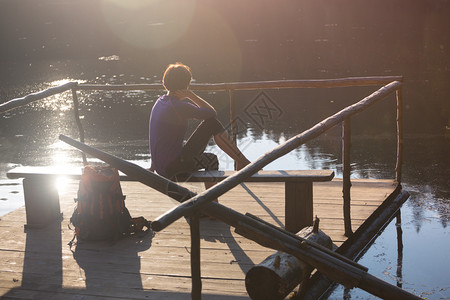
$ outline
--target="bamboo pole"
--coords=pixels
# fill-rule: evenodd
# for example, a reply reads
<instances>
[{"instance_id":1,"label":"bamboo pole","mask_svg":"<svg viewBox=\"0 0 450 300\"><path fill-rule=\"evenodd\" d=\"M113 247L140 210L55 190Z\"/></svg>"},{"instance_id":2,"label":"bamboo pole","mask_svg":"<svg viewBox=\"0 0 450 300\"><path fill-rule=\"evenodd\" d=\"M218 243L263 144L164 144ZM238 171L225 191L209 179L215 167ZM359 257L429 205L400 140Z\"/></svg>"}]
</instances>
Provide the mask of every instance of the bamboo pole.
<instances>
[{"instance_id":1,"label":"bamboo pole","mask_svg":"<svg viewBox=\"0 0 450 300\"><path fill-rule=\"evenodd\" d=\"M251 176L276 159L286 154L310 140L320 135L331 128L340 123L345 119L362 111L374 103L382 99L396 90L402 84L396 81L384 86L357 103L346 108L326 119L300 134L295 136L284 143L273 149L242 169L209 189L176 207L172 210L162 215L152 222L152 229L156 231L160 231L183 216L191 214L194 211L203 207L214 199L219 197L242 182L247 178Z\"/></svg>"},{"instance_id":2,"label":"bamboo pole","mask_svg":"<svg viewBox=\"0 0 450 300\"><path fill-rule=\"evenodd\" d=\"M397 125L397 154L396 169L395 167L396 173L396 180L399 184L401 181L402 174L403 152L403 142L404 144L403 137L403 104L402 89L400 86L396 91L397 113L397 117L396 121Z\"/></svg>"},{"instance_id":3,"label":"bamboo pole","mask_svg":"<svg viewBox=\"0 0 450 300\"><path fill-rule=\"evenodd\" d=\"M351 181L350 177L351 173L350 159L351 141L351 123L350 118L346 118L342 123L342 160L343 182L343 190L342 188L343 196L343 208L345 236L350 237L353 233L351 225L351 210L350 212L351 204L351 196L350 192L351 186Z\"/></svg>"},{"instance_id":4,"label":"bamboo pole","mask_svg":"<svg viewBox=\"0 0 450 300\"><path fill-rule=\"evenodd\" d=\"M50 96L64 92L77 86L77 82L68 82L68 83L55 87L49 88L45 90L34 93L28 94L27 96L20 98L16 98L2 104L0 104L0 114L15 108L26 105L35 101L43 99Z\"/></svg>"},{"instance_id":5,"label":"bamboo pole","mask_svg":"<svg viewBox=\"0 0 450 300\"><path fill-rule=\"evenodd\" d=\"M360 268L346 262L345 259L340 259L335 255L330 255L319 249L320 245L313 246L303 241L299 243L298 238L292 237L289 233L285 233L283 229L276 229L224 206L218 203L212 202L202 208L206 213L218 219L235 228L237 233L258 243L263 246L288 253L295 256L299 259L307 262L331 279L340 283L347 287L359 287L377 296L384 298L388 295L395 299L421 299L403 290L379 279L364 271L364 267ZM187 191L194 196L195 194L187 189L178 185L137 165L123 160L97 149L88 146L63 135L59 135L61 140L81 150L102 160L138 181L158 190L164 190L162 187L173 185L180 190ZM184 200L169 193L167 189L165 193L179 202Z\"/></svg>"},{"instance_id":6,"label":"bamboo pole","mask_svg":"<svg viewBox=\"0 0 450 300\"><path fill-rule=\"evenodd\" d=\"M219 83L209 84L191 84L190 87L192 90L205 91L248 90L271 89L296 88L327 88L340 87L361 86L384 85L394 81L403 81L403 76L374 76L372 77L353 77L333 79L294 80L282 80L270 81L248 82ZM111 85L87 84L81 84L76 87L80 90L115 90L119 91L134 90L163 90L164 88L162 84L133 84Z\"/></svg>"},{"instance_id":7,"label":"bamboo pole","mask_svg":"<svg viewBox=\"0 0 450 300\"><path fill-rule=\"evenodd\" d=\"M72 95L74 110L74 115L77 126L78 127L80 142L84 143L85 139L84 130L80 119L79 112L79 103L76 89L72 87ZM86 156L84 152L81 153L82 156L83 164L86 165L88 164Z\"/></svg>"}]
</instances>

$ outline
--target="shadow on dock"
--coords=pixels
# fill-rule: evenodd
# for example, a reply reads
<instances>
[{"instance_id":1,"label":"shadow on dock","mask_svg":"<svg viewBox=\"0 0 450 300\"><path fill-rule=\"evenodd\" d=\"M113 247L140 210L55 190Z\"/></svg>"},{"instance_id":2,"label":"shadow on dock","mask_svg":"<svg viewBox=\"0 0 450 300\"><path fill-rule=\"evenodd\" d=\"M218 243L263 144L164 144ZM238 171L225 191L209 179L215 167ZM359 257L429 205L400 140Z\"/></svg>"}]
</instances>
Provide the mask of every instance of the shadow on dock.
<instances>
[{"instance_id":1,"label":"shadow on dock","mask_svg":"<svg viewBox=\"0 0 450 300\"><path fill-rule=\"evenodd\" d=\"M64 230L61 222L56 222L43 228L32 228L25 231L26 236L22 275L22 280L13 277L14 287L2 295L2 299L77 299L81 298L138 299L183 299L190 298L190 292L171 292L154 289L143 289L141 266L141 257L139 253L151 249L154 233L150 232L141 236L126 237L113 244L106 242L79 242L70 249L68 245L63 245L61 236ZM248 270L248 265L253 264L247 256L243 257L244 250L240 249L237 242L229 240L230 228L221 222L223 229L218 231L218 236L222 236L224 240L218 239L230 245L230 249L236 249L238 253L234 253L237 263L243 262L242 267L243 271ZM242 299L242 297L219 295L220 299ZM204 299L216 299L216 295L204 295ZM159 258L155 257L152 263L157 264ZM78 266L69 266L74 263ZM68 285L72 286L70 288L64 287Z\"/></svg>"}]
</instances>

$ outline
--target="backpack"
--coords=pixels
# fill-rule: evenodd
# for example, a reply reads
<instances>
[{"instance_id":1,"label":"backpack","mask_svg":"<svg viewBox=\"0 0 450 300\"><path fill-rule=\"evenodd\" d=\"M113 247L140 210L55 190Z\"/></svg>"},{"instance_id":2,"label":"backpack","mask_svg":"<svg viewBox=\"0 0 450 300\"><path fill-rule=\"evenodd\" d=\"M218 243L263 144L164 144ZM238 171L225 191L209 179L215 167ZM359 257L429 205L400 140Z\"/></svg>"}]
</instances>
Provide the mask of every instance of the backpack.
<instances>
[{"instance_id":1,"label":"backpack","mask_svg":"<svg viewBox=\"0 0 450 300\"><path fill-rule=\"evenodd\" d=\"M76 205L70 221L75 228L74 238L69 243L70 247L76 237L77 240L92 241L109 240L113 242L126 235L143 232L144 227L150 228L150 222L142 217L132 218L128 210L125 206L125 197L122 192L119 174L117 170L111 167L95 166L85 166L82 174L76 200L75 198Z\"/></svg>"}]
</instances>

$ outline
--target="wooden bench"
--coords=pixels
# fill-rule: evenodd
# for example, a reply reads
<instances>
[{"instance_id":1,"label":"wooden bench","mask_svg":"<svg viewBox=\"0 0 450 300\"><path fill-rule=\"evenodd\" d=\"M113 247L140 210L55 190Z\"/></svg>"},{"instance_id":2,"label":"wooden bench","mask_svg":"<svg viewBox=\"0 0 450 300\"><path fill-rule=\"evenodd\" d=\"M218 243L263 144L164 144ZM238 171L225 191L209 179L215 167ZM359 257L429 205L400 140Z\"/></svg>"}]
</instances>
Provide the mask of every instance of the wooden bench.
<instances>
[{"instance_id":1,"label":"wooden bench","mask_svg":"<svg viewBox=\"0 0 450 300\"><path fill-rule=\"evenodd\" d=\"M29 167L17 167L7 172L7 178L14 179L24 178L23 183L27 223L25 227L41 227L61 217L58 192L55 182L55 178L62 177L77 180L81 179L82 167ZM331 170L297 170L287 171L279 170L269 171L263 170L246 179L245 182L285 182L285 229L291 232L297 232L305 226L309 226L313 224L313 182L318 182L331 181L335 173ZM187 177L177 179L181 182L210 182L221 181L236 171L198 171ZM137 181L131 178L120 172L121 181Z\"/></svg>"}]
</instances>

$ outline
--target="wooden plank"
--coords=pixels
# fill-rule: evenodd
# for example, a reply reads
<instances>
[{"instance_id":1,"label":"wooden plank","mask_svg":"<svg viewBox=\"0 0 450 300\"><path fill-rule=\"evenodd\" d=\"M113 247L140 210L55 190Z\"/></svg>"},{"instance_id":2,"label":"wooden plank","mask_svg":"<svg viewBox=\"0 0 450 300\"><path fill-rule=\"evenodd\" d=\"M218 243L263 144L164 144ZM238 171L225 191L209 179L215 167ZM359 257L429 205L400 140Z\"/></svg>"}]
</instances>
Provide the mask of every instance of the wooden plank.
<instances>
[{"instance_id":1,"label":"wooden plank","mask_svg":"<svg viewBox=\"0 0 450 300\"><path fill-rule=\"evenodd\" d=\"M281 170L264 170L256 173L244 181L249 182L265 182L267 181L272 182L307 181L305 182L320 181L329 181L333 179L335 173L331 170L291 170L287 171ZM11 179L46 176L53 177L67 177L72 179L80 180L83 168L82 167L34 166L22 166L13 169L7 172L7 177ZM198 171L200 172L195 172L188 176L180 177L180 181L199 182L216 181L220 181L235 173L235 171ZM119 172L121 180L126 181L133 181L133 179L120 172Z\"/></svg>"},{"instance_id":2,"label":"wooden plank","mask_svg":"<svg viewBox=\"0 0 450 300\"><path fill-rule=\"evenodd\" d=\"M78 180L81 178L83 167L63 166L20 166L22 167L17 167L7 172L7 177L11 179L16 179L35 176L50 176L57 177L62 176L67 177Z\"/></svg>"},{"instance_id":3,"label":"wooden plank","mask_svg":"<svg viewBox=\"0 0 450 300\"><path fill-rule=\"evenodd\" d=\"M70 181L64 190L59 191L61 210L65 215L61 223L55 223L41 229L23 230L22 226L25 222L25 209L21 208L0 218L0 297L16 297L20 299L58 299L74 299L82 297L93 299L140 299L144 298L159 299L189 299L191 291L190 258L190 237L188 223L183 218L151 237L124 239L112 246L107 243L84 243L72 248L77 254L73 253L66 244L74 235L68 227L78 186L77 181ZM266 258L272 251L236 234L228 225L205 218L200 220L202 299L248 299L244 282L246 271ZM284 222L284 183L247 183L236 187L218 199L221 203L244 213L250 212L275 225L282 226ZM337 247L345 241L342 209L335 209L342 206L342 182L336 179L331 182L314 183L314 210L320 219L320 228L331 237ZM384 199L385 195L392 191L393 181L358 181L353 183L352 194L352 227L355 231ZM126 204L133 216L143 215L151 220L177 204L166 196L136 182L123 182L122 188L127 197ZM203 184L193 182L190 186L203 190Z\"/></svg>"},{"instance_id":4,"label":"wooden plank","mask_svg":"<svg viewBox=\"0 0 450 300\"><path fill-rule=\"evenodd\" d=\"M298 182L329 181L333 179L334 175L334 171L330 170L287 170L289 171L281 170L262 170L245 179L245 182ZM198 181L202 182L207 181L220 181L236 173L235 171L208 171L206 172L195 172L187 177L183 178L178 181L187 181L194 182Z\"/></svg>"}]
</instances>

